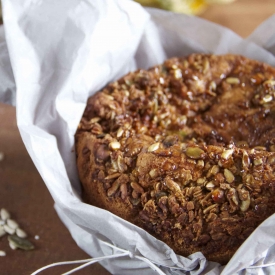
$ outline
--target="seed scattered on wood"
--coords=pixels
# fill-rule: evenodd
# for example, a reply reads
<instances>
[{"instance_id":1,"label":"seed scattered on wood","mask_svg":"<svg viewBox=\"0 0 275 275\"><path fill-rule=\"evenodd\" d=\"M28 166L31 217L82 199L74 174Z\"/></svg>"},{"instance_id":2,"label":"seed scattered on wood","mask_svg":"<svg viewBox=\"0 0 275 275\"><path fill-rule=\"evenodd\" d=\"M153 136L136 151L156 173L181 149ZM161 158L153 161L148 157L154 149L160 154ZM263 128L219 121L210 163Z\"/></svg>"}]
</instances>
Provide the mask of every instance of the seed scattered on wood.
<instances>
[{"instance_id":1,"label":"seed scattered on wood","mask_svg":"<svg viewBox=\"0 0 275 275\"><path fill-rule=\"evenodd\" d=\"M10 218L10 213L4 208L2 208L0 212L1 218L1 219L5 221Z\"/></svg>"},{"instance_id":2,"label":"seed scattered on wood","mask_svg":"<svg viewBox=\"0 0 275 275\"><path fill-rule=\"evenodd\" d=\"M21 228L17 228L16 231L16 235L21 238L26 238L27 237L27 233L23 230Z\"/></svg>"},{"instance_id":3,"label":"seed scattered on wood","mask_svg":"<svg viewBox=\"0 0 275 275\"><path fill-rule=\"evenodd\" d=\"M15 233L15 229L10 227L9 226L5 224L3 227L6 233L10 234L11 235Z\"/></svg>"},{"instance_id":4,"label":"seed scattered on wood","mask_svg":"<svg viewBox=\"0 0 275 275\"><path fill-rule=\"evenodd\" d=\"M0 255L1 257L6 256L6 252L2 250L0 250Z\"/></svg>"},{"instance_id":5,"label":"seed scattered on wood","mask_svg":"<svg viewBox=\"0 0 275 275\"><path fill-rule=\"evenodd\" d=\"M9 242L9 245L12 250L16 250L18 248L13 244L15 243Z\"/></svg>"},{"instance_id":6,"label":"seed scattered on wood","mask_svg":"<svg viewBox=\"0 0 275 275\"><path fill-rule=\"evenodd\" d=\"M34 245L29 241L25 239L19 237L15 235L12 235L8 237L9 243L16 247L17 248L19 248L25 250L30 250L34 249Z\"/></svg>"},{"instance_id":7,"label":"seed scattered on wood","mask_svg":"<svg viewBox=\"0 0 275 275\"><path fill-rule=\"evenodd\" d=\"M0 152L0 161L4 160L4 153L2 152Z\"/></svg>"},{"instance_id":8,"label":"seed scattered on wood","mask_svg":"<svg viewBox=\"0 0 275 275\"><path fill-rule=\"evenodd\" d=\"M14 229L17 229L19 226L17 222L11 219L9 219L7 220L7 224L10 228Z\"/></svg>"},{"instance_id":9,"label":"seed scattered on wood","mask_svg":"<svg viewBox=\"0 0 275 275\"><path fill-rule=\"evenodd\" d=\"M6 233L6 232L3 227L4 226L0 225L0 237L4 236Z\"/></svg>"}]
</instances>

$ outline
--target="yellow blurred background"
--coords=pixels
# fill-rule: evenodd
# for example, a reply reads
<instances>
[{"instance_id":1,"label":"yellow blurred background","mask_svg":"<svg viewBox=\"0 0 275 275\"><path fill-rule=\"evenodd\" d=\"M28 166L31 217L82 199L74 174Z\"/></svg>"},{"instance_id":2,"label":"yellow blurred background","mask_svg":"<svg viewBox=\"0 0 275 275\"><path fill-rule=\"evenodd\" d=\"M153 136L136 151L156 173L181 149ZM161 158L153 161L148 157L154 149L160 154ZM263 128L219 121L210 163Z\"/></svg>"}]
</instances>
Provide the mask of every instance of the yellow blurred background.
<instances>
[{"instance_id":1,"label":"yellow blurred background","mask_svg":"<svg viewBox=\"0 0 275 275\"><path fill-rule=\"evenodd\" d=\"M246 37L258 26L265 20L272 15L275 14L275 0L204 0L135 0L145 6L150 6L187 14L196 15L203 18L231 29L242 37Z\"/></svg>"},{"instance_id":2,"label":"yellow blurred background","mask_svg":"<svg viewBox=\"0 0 275 275\"><path fill-rule=\"evenodd\" d=\"M145 6L147 6L165 9L170 10L176 12L188 14L199 14L203 12L209 5L229 3L234 1L236 0L136 0L136 1Z\"/></svg>"}]
</instances>

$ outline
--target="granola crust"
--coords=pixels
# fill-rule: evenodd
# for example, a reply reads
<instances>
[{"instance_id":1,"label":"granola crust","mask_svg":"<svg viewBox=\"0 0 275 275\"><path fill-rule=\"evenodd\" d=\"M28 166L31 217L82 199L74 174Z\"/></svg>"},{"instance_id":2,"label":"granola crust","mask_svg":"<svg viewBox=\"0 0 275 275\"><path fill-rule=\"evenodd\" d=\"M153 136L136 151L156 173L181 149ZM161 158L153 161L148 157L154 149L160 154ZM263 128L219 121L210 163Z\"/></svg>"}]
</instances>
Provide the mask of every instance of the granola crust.
<instances>
[{"instance_id":1,"label":"granola crust","mask_svg":"<svg viewBox=\"0 0 275 275\"><path fill-rule=\"evenodd\" d=\"M200 251L210 260L226 264L238 248L260 223L275 212L275 79L275 69L265 64L235 55L220 56L199 54L194 54L184 58L173 58L148 70L139 70L129 74L108 86L88 99L88 103L76 134L77 164L80 178L84 191L84 200L91 204L105 209L143 228L159 239L168 244L175 252L184 256Z\"/></svg>"}]
</instances>

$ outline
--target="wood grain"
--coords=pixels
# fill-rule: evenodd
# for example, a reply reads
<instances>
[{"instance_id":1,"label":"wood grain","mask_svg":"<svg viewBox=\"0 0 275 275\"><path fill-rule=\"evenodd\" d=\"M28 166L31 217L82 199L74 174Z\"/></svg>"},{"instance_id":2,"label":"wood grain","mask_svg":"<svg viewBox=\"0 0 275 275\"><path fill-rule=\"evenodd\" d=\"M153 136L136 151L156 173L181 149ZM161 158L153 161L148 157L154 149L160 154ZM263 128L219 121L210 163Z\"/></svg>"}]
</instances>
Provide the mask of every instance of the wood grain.
<instances>
[{"instance_id":1,"label":"wood grain","mask_svg":"<svg viewBox=\"0 0 275 275\"><path fill-rule=\"evenodd\" d=\"M228 4L213 5L208 8L200 17L221 25L226 27L232 30L236 33L243 37L246 37L252 33L254 29L262 23L262 22L275 13L275 0L236 0L235 2Z\"/></svg>"}]
</instances>

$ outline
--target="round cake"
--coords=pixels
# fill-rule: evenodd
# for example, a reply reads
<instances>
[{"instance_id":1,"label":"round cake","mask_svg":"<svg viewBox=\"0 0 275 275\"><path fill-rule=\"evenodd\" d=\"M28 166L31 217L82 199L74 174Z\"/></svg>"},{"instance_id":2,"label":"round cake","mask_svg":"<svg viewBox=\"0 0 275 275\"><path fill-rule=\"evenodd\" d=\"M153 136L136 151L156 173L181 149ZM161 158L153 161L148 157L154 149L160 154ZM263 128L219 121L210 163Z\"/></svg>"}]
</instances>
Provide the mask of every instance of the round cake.
<instances>
[{"instance_id":1,"label":"round cake","mask_svg":"<svg viewBox=\"0 0 275 275\"><path fill-rule=\"evenodd\" d=\"M83 199L90 204L107 210L141 227L170 246L177 253L184 256L200 251L210 260L226 264L238 248L259 224L275 212L275 69L266 64L235 55L216 55L194 54L187 57L170 59L148 70L138 70L109 85L88 99L87 106L75 136L78 172L83 188Z\"/></svg>"}]
</instances>

